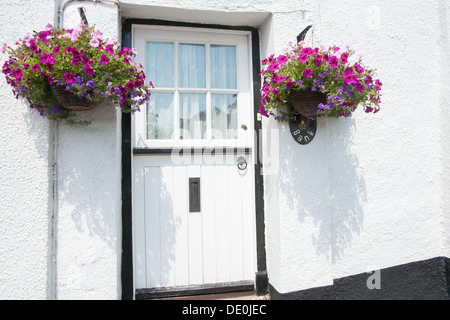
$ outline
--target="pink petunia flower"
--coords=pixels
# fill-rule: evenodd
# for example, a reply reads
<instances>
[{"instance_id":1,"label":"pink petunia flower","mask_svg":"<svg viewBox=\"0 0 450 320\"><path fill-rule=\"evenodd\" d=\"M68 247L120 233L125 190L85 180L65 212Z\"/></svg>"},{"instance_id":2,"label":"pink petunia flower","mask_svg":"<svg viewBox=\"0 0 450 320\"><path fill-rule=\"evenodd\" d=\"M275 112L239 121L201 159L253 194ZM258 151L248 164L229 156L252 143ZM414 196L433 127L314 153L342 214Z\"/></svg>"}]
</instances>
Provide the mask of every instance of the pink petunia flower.
<instances>
[{"instance_id":1,"label":"pink petunia flower","mask_svg":"<svg viewBox=\"0 0 450 320\"><path fill-rule=\"evenodd\" d=\"M356 87L355 86L356 91L360 92L364 91L365 87L361 82L357 82Z\"/></svg>"},{"instance_id":2,"label":"pink petunia flower","mask_svg":"<svg viewBox=\"0 0 450 320\"><path fill-rule=\"evenodd\" d=\"M338 63L338 58L335 56L333 56L329 58L330 66L333 67L337 67Z\"/></svg>"},{"instance_id":3,"label":"pink petunia flower","mask_svg":"<svg viewBox=\"0 0 450 320\"><path fill-rule=\"evenodd\" d=\"M96 47L95 48L99 46L100 42L100 40L95 38L93 39L91 39L89 43L92 47Z\"/></svg>"},{"instance_id":4,"label":"pink petunia flower","mask_svg":"<svg viewBox=\"0 0 450 320\"><path fill-rule=\"evenodd\" d=\"M38 49L36 44L34 40L30 40L29 44L29 48L33 51L31 52L36 52Z\"/></svg>"},{"instance_id":5,"label":"pink petunia flower","mask_svg":"<svg viewBox=\"0 0 450 320\"><path fill-rule=\"evenodd\" d=\"M279 64L282 64L287 62L287 57L285 55L281 55L277 57L277 60Z\"/></svg>"},{"instance_id":6,"label":"pink petunia flower","mask_svg":"<svg viewBox=\"0 0 450 320\"><path fill-rule=\"evenodd\" d=\"M278 70L279 64L278 64L274 62L272 62L267 69L269 71L274 71Z\"/></svg>"},{"instance_id":7,"label":"pink petunia flower","mask_svg":"<svg viewBox=\"0 0 450 320\"><path fill-rule=\"evenodd\" d=\"M279 88L278 87L274 87L272 90L272 92L274 95L278 95L279 93Z\"/></svg>"},{"instance_id":8,"label":"pink petunia flower","mask_svg":"<svg viewBox=\"0 0 450 320\"><path fill-rule=\"evenodd\" d=\"M100 58L100 63L104 64L102 65L106 65L108 64L110 59L108 57L106 54L103 54Z\"/></svg>"},{"instance_id":9,"label":"pink petunia flower","mask_svg":"<svg viewBox=\"0 0 450 320\"><path fill-rule=\"evenodd\" d=\"M322 64L322 57L321 55L317 55L314 61L313 60L314 65L319 66Z\"/></svg>"},{"instance_id":10,"label":"pink petunia flower","mask_svg":"<svg viewBox=\"0 0 450 320\"><path fill-rule=\"evenodd\" d=\"M105 47L105 51L111 54L114 54L114 46L113 44L109 44Z\"/></svg>"},{"instance_id":11,"label":"pink petunia flower","mask_svg":"<svg viewBox=\"0 0 450 320\"><path fill-rule=\"evenodd\" d=\"M291 80L287 81L286 82L286 90L290 90L293 86L295 82Z\"/></svg>"},{"instance_id":12,"label":"pink petunia flower","mask_svg":"<svg viewBox=\"0 0 450 320\"><path fill-rule=\"evenodd\" d=\"M306 78L311 78L313 74L313 71L309 68L305 69L303 72L303 76Z\"/></svg>"},{"instance_id":13,"label":"pink petunia flower","mask_svg":"<svg viewBox=\"0 0 450 320\"><path fill-rule=\"evenodd\" d=\"M307 48L302 49L302 54L304 54L308 55L312 54L313 50L309 47Z\"/></svg>"},{"instance_id":14,"label":"pink petunia flower","mask_svg":"<svg viewBox=\"0 0 450 320\"><path fill-rule=\"evenodd\" d=\"M349 72L345 72L343 75L344 82L348 84L356 82L355 81L355 75L353 73Z\"/></svg>"},{"instance_id":15,"label":"pink petunia flower","mask_svg":"<svg viewBox=\"0 0 450 320\"><path fill-rule=\"evenodd\" d=\"M91 76L93 75L95 70L89 66L85 66L84 70L86 74Z\"/></svg>"},{"instance_id":16,"label":"pink petunia flower","mask_svg":"<svg viewBox=\"0 0 450 320\"><path fill-rule=\"evenodd\" d=\"M22 77L23 76L22 72L23 71L19 68L16 69L12 71L12 75L17 81L21 81L20 80Z\"/></svg>"},{"instance_id":17,"label":"pink petunia flower","mask_svg":"<svg viewBox=\"0 0 450 320\"><path fill-rule=\"evenodd\" d=\"M259 112L262 116L269 117L269 115L264 107L264 105L263 103L260 107Z\"/></svg>"},{"instance_id":18,"label":"pink petunia flower","mask_svg":"<svg viewBox=\"0 0 450 320\"><path fill-rule=\"evenodd\" d=\"M285 76L284 75L280 75L279 77L278 75L277 82L278 83L283 83L281 82L285 81Z\"/></svg>"},{"instance_id":19,"label":"pink petunia flower","mask_svg":"<svg viewBox=\"0 0 450 320\"><path fill-rule=\"evenodd\" d=\"M359 64L355 64L355 70L360 74L362 74L364 72L364 68L360 65Z\"/></svg>"},{"instance_id":20,"label":"pink petunia flower","mask_svg":"<svg viewBox=\"0 0 450 320\"><path fill-rule=\"evenodd\" d=\"M75 81L75 76L74 74L70 72L66 72L64 75L64 79L67 83L71 83Z\"/></svg>"},{"instance_id":21,"label":"pink petunia flower","mask_svg":"<svg viewBox=\"0 0 450 320\"><path fill-rule=\"evenodd\" d=\"M302 62L306 62L308 59L308 55L306 54L302 54L298 57L298 61Z\"/></svg>"}]
</instances>

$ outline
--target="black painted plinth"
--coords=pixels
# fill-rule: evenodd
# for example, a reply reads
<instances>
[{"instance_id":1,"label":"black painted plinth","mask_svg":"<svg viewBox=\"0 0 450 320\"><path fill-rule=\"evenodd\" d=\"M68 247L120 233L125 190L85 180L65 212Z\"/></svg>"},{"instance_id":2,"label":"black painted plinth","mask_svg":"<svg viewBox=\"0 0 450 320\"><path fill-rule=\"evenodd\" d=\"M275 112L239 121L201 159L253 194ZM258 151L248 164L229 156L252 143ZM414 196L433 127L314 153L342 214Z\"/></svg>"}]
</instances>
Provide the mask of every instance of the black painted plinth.
<instances>
[{"instance_id":1,"label":"black painted plinth","mask_svg":"<svg viewBox=\"0 0 450 320\"><path fill-rule=\"evenodd\" d=\"M376 273L365 273L339 279L335 279L333 285L329 286L309 289L300 291L280 294L275 288L269 284L269 290L271 299L278 300L450 300L450 259L445 257L437 257L432 259L410 263L389 268L379 270L379 288L368 289L368 284L375 284L369 278Z\"/></svg>"}]
</instances>

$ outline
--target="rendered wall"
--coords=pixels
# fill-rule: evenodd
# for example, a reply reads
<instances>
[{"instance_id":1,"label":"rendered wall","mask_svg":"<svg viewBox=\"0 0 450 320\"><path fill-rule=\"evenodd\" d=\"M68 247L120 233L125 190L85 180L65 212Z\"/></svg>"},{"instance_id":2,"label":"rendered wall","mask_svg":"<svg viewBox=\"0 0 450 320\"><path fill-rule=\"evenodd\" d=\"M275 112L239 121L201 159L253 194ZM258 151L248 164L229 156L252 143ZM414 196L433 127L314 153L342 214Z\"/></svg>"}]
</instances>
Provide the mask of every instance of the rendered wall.
<instances>
[{"instance_id":1,"label":"rendered wall","mask_svg":"<svg viewBox=\"0 0 450 320\"><path fill-rule=\"evenodd\" d=\"M332 284L333 279L442 255L446 253L443 243L445 236L443 225L444 199L441 188L445 185L448 174L442 168L443 153L441 148L446 145L439 137L442 133L441 123L449 122L438 116L446 105L438 100L444 89L436 80L440 76L449 77L442 74L444 52L448 52L448 39L435 37L447 27L442 24L442 12L449 9L448 2L390 1L340 2L338 7L334 1L316 1L305 13L304 25L314 24L314 38L309 34L306 40L308 44L348 45L364 56L366 65L376 68L383 83L382 110L375 115L358 112L350 119L319 119L317 136L309 146L296 146L286 127L280 126L280 152L284 157L277 174L278 187L272 185L270 190L278 191L279 213L268 211L267 215L278 214L280 229L273 230L268 226L269 234L280 235L280 277L272 284L281 293ZM276 51L281 51L283 43L293 38L295 34L290 28L286 15L274 15L272 20ZM267 127L277 127L269 119ZM426 114L421 111L426 106Z\"/></svg>"},{"instance_id":2,"label":"rendered wall","mask_svg":"<svg viewBox=\"0 0 450 320\"><path fill-rule=\"evenodd\" d=\"M97 109L79 114L79 119L93 120L91 124L85 127L72 126L62 123L58 125L57 145L58 181L57 190L58 194L56 268L56 288L55 299L120 299L120 214L120 165L120 131L117 127L120 114L116 116L116 108L111 105L105 105ZM75 1L69 4L62 13L64 28L72 28L80 23L79 7L83 7L89 24L102 32L104 38L119 38L118 7L113 4L84 2Z\"/></svg>"},{"instance_id":3,"label":"rendered wall","mask_svg":"<svg viewBox=\"0 0 450 320\"><path fill-rule=\"evenodd\" d=\"M378 70L378 75L383 83L382 110L376 114L366 114L360 109L351 119L319 119L317 136L308 146L300 146L293 141L287 126L264 118L265 140L265 168L266 244L269 281L280 293L333 284L332 279L449 254L448 238L449 220L445 214L448 209L445 193L448 189L448 147L444 137L448 127L445 84L448 79L448 1L311 1L181 1L161 1L129 0L122 2L122 14L131 17L150 18L202 23L240 25L239 14L249 14L245 24L260 28L261 58L282 51L308 24L315 26L307 35L306 42L312 46L327 45L350 46L363 56L367 65ZM254 17L263 13L270 13L262 22ZM201 15L195 11L213 13ZM282 155L277 164L276 155ZM233 12L236 18L228 19Z\"/></svg>"},{"instance_id":4,"label":"rendered wall","mask_svg":"<svg viewBox=\"0 0 450 320\"><path fill-rule=\"evenodd\" d=\"M49 137L51 132L49 123L28 107L26 103L15 99L2 73L0 83L0 126L1 130L0 149L0 293L0 299L46 299L48 288L49 230L49 217L51 213L51 161ZM0 1L1 42L13 46L16 41L35 30L43 30L46 24L54 22L54 0L24 0L20 1ZM0 62L2 66L7 58L7 54L0 54ZM42 18L35 19L36 15Z\"/></svg>"},{"instance_id":5,"label":"rendered wall","mask_svg":"<svg viewBox=\"0 0 450 320\"><path fill-rule=\"evenodd\" d=\"M449 3L442 1L421 2L417 1L341 1L338 6L334 1L316 1L307 8L303 25L314 24L314 40L310 33L306 43L344 46L348 45L364 56L366 65L376 68L383 84L382 109L375 115L358 112L350 119L319 119L317 136L309 146L296 146L286 127L280 126L280 153L284 158L277 173L278 185L264 186L279 194L278 213L268 211L266 215L278 215L280 229L274 231L269 224L267 233L279 236L281 252L275 259L280 275L272 284L281 293L332 284L333 279L448 254L448 247L443 246L445 236L443 215L449 210L441 187L448 184L448 171L442 167L448 155L448 144L441 139L443 124L449 123L441 115L447 105L441 98L445 90L436 80L440 77L448 78L448 63L444 57L448 52L448 25L443 24L444 12L449 10ZM295 37L295 31L289 28L295 17L274 14L272 21L275 41L275 51L281 51L283 43ZM267 127L278 127L269 120Z\"/></svg>"},{"instance_id":6,"label":"rendered wall","mask_svg":"<svg viewBox=\"0 0 450 320\"><path fill-rule=\"evenodd\" d=\"M266 244L269 281L279 293L333 284L334 279L378 269L450 254L449 184L448 179L450 151L447 135L450 122L446 84L449 80L449 35L450 3L445 0L415 1L298 0L260 1L121 0L120 11L113 3L71 2L63 13L63 25L70 28L79 22L78 7L85 7L89 24L95 24L105 33L120 38L120 17L174 20L190 22L254 26L260 29L261 58L279 52L308 25L314 25L306 37L307 44L349 46L364 56L366 65L376 68L383 84L382 109L378 114L365 114L360 109L351 119L319 119L319 128L313 142L306 146L296 145L287 127L272 120L263 119L265 146L265 184ZM53 129L49 122L29 110L25 104L15 100L5 82L1 80L0 93L2 139L0 143L0 192L0 299L120 299L120 136L119 115L105 107L82 116L95 121L89 127L81 129L60 124L57 129L57 172L56 251L51 251L52 173ZM65 0L18 1L0 2L2 42L12 43L31 30L43 29L48 22L56 22L56 10ZM56 254L56 264L51 260L52 253Z\"/></svg>"}]
</instances>

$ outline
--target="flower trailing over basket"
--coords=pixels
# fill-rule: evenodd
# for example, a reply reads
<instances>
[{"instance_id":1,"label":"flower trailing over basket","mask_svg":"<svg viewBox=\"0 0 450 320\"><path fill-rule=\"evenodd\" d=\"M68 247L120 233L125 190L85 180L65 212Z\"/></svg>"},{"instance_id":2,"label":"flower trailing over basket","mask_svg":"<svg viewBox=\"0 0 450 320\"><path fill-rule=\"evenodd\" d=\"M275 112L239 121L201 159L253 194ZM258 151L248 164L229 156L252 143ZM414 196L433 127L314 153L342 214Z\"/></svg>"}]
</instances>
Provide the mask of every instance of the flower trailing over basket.
<instances>
[{"instance_id":1,"label":"flower trailing over basket","mask_svg":"<svg viewBox=\"0 0 450 320\"><path fill-rule=\"evenodd\" d=\"M70 123L74 123L72 110L88 110L105 101L110 101L118 105L123 113L133 113L139 110L139 106L148 100L150 96L150 90L153 86L151 82L145 83L146 77L142 67L132 60L137 50L128 48L121 49L119 43L114 39L104 39L101 32L85 25L83 21L74 29L58 29L48 24L44 30L18 40L14 49L5 44L1 49L2 53L8 52L10 58L4 63L2 71L6 78L7 83L13 87L13 93L17 98L22 97L27 99L31 108L35 109L44 117L55 120L60 119L65 119Z\"/></svg>"},{"instance_id":2,"label":"flower trailing over basket","mask_svg":"<svg viewBox=\"0 0 450 320\"><path fill-rule=\"evenodd\" d=\"M292 45L280 55L276 57L272 55L262 61L264 68L261 73L263 77L262 95L260 113L266 117L273 116L276 120L290 121L291 117L298 113L310 117L326 116L331 117L349 117L359 105L363 105L366 113L377 113L380 108L380 92L382 84L375 76L375 71L363 65L361 57L354 63L349 62L355 51L348 48L342 51L339 47L321 48L308 48L302 40L296 45Z\"/></svg>"}]
</instances>

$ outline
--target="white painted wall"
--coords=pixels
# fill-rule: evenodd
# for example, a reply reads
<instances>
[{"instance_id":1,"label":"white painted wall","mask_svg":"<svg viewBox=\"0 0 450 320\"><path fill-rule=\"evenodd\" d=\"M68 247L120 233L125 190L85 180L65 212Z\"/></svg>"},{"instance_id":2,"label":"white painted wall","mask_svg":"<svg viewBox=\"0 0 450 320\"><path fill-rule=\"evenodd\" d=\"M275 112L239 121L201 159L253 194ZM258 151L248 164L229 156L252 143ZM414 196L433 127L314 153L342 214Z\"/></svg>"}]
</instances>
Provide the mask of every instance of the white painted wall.
<instances>
[{"instance_id":1,"label":"white painted wall","mask_svg":"<svg viewBox=\"0 0 450 320\"><path fill-rule=\"evenodd\" d=\"M0 149L0 283L0 299L47 299L47 272L49 245L49 216L51 212L51 194L49 142L50 128L48 121L29 109L26 104L15 99L8 84L1 73L0 90L0 126L1 130ZM33 30L43 30L46 24L54 20L54 0L24 0L20 1L0 1L1 43L14 44L17 40ZM8 59L6 55L0 54L1 66ZM34 19L37 15L41 19Z\"/></svg>"},{"instance_id":2,"label":"white painted wall","mask_svg":"<svg viewBox=\"0 0 450 320\"><path fill-rule=\"evenodd\" d=\"M378 69L378 74L384 84L382 110L377 115L368 115L358 111L352 119L318 119L319 130L312 144L300 147L291 138L287 127L276 124L271 120L265 122L267 128L280 128L279 145L283 160L275 177L266 177L266 193L278 192L278 204L267 203L278 211L267 210L268 219L277 219L277 225L268 225L268 239L278 244L281 251L269 254L269 278L277 291L286 292L332 284L333 279L377 269L448 254L448 218L443 219L449 207L442 190L448 190L448 166L442 167L448 157L448 143L442 139L448 121L440 117L446 105L444 88L436 81L439 77L448 79L448 63L444 57L448 57L448 25L443 24L449 10L449 3L442 1L419 2L403 1L341 1L337 7L334 1L311 2L298 29L294 31L285 14L274 14L271 20L275 51L280 51L305 25L314 24L314 40L311 31L306 39L308 43L344 46L349 45L363 55L367 65ZM274 268L277 279L272 278Z\"/></svg>"},{"instance_id":3,"label":"white painted wall","mask_svg":"<svg viewBox=\"0 0 450 320\"><path fill-rule=\"evenodd\" d=\"M266 121L267 128L280 127L280 153L284 157L276 177L278 184L264 187L278 193L278 212L267 210L268 220L274 214L279 221L279 229L268 226L268 238L278 236L281 252L269 258L270 265L280 275L273 284L278 291L285 292L332 284L333 279L377 269L448 254L448 218L442 219L449 210L444 191L448 190L448 148L444 136L448 122L440 114L447 114L444 88L436 80L443 77L448 82L448 63L448 24L444 25L449 9L449 3L442 1L419 2L403 1L341 1L337 7L334 1L322 1L310 6L301 25L314 24L314 39L308 34L307 43L344 46L349 45L363 55L367 65L378 69L378 74L384 84L382 109L377 115L368 115L358 111L352 119L318 119L319 130L312 144L299 147L291 138L288 128ZM296 34L287 27L286 16L274 14L272 19L274 38L278 36L275 52L280 50Z\"/></svg>"},{"instance_id":4,"label":"white painted wall","mask_svg":"<svg viewBox=\"0 0 450 320\"><path fill-rule=\"evenodd\" d=\"M444 213L449 209L443 193L448 189L447 143L442 138L448 123L438 116L445 111L445 88L436 81L437 77L448 80L448 74L443 67L448 66L448 2L444 1L340 1L338 6L335 1L249 1L244 4L240 1L150 1L155 7L145 7L148 1L128 1L122 5L122 14L133 16L133 4L140 5L140 17L171 20L171 12L181 21L207 23L212 19L217 23L240 25L243 21L226 19L231 11L239 20L239 14L253 12L245 24L260 27L262 58L274 53L278 53L309 24L314 24L314 38L311 30L305 40L312 45L349 45L362 55L366 64L378 69L378 74L384 84L382 111L375 115L358 112L350 119L319 119L319 130L312 144L303 147L294 142L287 127L272 120L264 120L264 127L272 146L266 151L265 171L266 239L270 283L281 293L332 284L333 279L359 273L448 254L449 249L448 240L449 221ZM283 156L278 166L267 158L275 153L273 148L278 148L278 154ZM196 14L195 10L217 12L213 16ZM270 11L272 15L260 21L254 17ZM420 112L425 105L427 113Z\"/></svg>"},{"instance_id":5,"label":"white painted wall","mask_svg":"<svg viewBox=\"0 0 450 320\"><path fill-rule=\"evenodd\" d=\"M94 120L88 127L69 126L63 123L58 126L58 147L57 151L58 175L57 247L56 252L56 299L120 299L120 236L121 232L120 217L120 200L121 196L120 177L121 164L120 155L120 123L116 114L116 108L112 105L105 105L98 109L80 114L79 119ZM115 4L82 2L76 1L68 4L62 14L63 27L72 28L80 23L78 8L84 6L89 26L96 25L97 29L103 32L105 38L119 38L118 9Z\"/></svg>"},{"instance_id":6,"label":"white painted wall","mask_svg":"<svg viewBox=\"0 0 450 320\"><path fill-rule=\"evenodd\" d=\"M265 166L266 243L269 282L281 293L332 284L332 279L438 256L450 256L450 203L446 196L449 191L450 149L447 134L450 123L446 84L450 79L448 58L450 53L449 38L450 4L445 0L356 1L310 0L299 1L175 0L121 0L120 11L114 3L70 2L64 12L64 26L73 26L79 22L78 6L85 7L89 24L96 24L103 32L120 38L119 16L237 25L249 25L260 28L261 58L279 52L309 24L314 24L314 36L309 32L305 41L315 44L350 46L363 55L367 65L376 68L383 83L382 111L374 115L358 111L352 119L320 119L317 135L311 144L303 147L295 143L286 126L264 118L266 149ZM0 192L0 299L120 299L120 144L119 115L105 107L83 115L94 120L92 125L82 130L61 124L57 129L57 165L56 265L50 260L51 172L53 130L48 122L14 99L3 79L0 88L2 139L0 143ZM0 3L2 41L10 43L31 30L42 29L47 23L56 21L55 6L66 2L61 0L18 1Z\"/></svg>"}]
</instances>

